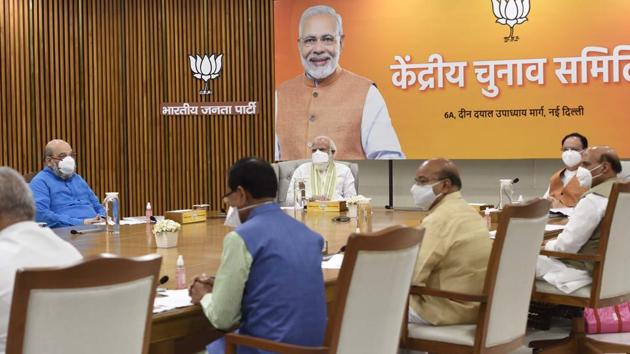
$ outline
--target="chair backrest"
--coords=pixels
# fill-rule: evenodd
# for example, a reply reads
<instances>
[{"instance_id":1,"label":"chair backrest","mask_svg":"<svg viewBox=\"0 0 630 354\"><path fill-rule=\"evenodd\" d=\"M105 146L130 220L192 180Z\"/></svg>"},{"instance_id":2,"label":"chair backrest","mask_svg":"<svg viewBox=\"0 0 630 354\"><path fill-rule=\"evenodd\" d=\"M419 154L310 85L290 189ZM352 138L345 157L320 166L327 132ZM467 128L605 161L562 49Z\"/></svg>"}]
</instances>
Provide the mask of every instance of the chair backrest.
<instances>
[{"instance_id":1,"label":"chair backrest","mask_svg":"<svg viewBox=\"0 0 630 354\"><path fill-rule=\"evenodd\" d=\"M6 354L60 353L69 354L81 353L102 354L108 353L127 354L148 353L152 311L161 259L158 254L129 259L116 257L112 255L101 255L66 268L42 268L17 271L10 316Z\"/></svg>"},{"instance_id":2,"label":"chair backrest","mask_svg":"<svg viewBox=\"0 0 630 354\"><path fill-rule=\"evenodd\" d=\"M329 353L358 354L370 353L389 354L397 353L402 322L413 272L418 254L419 245L425 230L399 226L393 226L378 232L360 235L352 234L348 240L343 262L337 282L337 292L334 311L329 321L325 343L330 349Z\"/></svg>"},{"instance_id":3,"label":"chair backrest","mask_svg":"<svg viewBox=\"0 0 630 354\"><path fill-rule=\"evenodd\" d=\"M500 345L513 346L521 346L522 339L525 334L528 310L535 274L535 268L547 221L550 204L547 200L536 199L521 205L511 205L504 207L499 217L499 222L488 265L485 281L484 290L488 297L487 303L481 305L476 341L483 347L488 348Z\"/></svg>"},{"instance_id":4,"label":"chair backrest","mask_svg":"<svg viewBox=\"0 0 630 354\"><path fill-rule=\"evenodd\" d=\"M606 212L600 226L599 252L602 257L601 267L596 265L593 274L593 286L596 300L620 297L627 297L630 293L630 275L627 264L630 251L630 182L618 182L613 185L608 202Z\"/></svg>"},{"instance_id":5,"label":"chair backrest","mask_svg":"<svg viewBox=\"0 0 630 354\"><path fill-rule=\"evenodd\" d=\"M622 169L621 173L618 174L618 178L622 180L629 181L630 181L630 161L621 161Z\"/></svg>"},{"instance_id":6,"label":"chair backrest","mask_svg":"<svg viewBox=\"0 0 630 354\"><path fill-rule=\"evenodd\" d=\"M278 162L271 164L278 179L278 194L276 200L280 205L285 205L287 192L295 169L304 163L312 161L309 159L302 160L294 160ZM356 163L335 160L335 162L347 165L350 169L355 180L355 188L358 194L359 188L359 183L358 164Z\"/></svg>"}]
</instances>

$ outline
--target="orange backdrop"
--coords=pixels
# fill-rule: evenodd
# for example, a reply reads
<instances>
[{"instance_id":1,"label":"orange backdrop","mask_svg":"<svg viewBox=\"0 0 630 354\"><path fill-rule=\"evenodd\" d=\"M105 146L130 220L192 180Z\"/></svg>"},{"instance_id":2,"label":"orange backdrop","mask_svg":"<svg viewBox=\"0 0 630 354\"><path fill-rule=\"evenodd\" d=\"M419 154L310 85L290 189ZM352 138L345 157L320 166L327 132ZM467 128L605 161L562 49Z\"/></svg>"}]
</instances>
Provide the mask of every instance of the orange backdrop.
<instances>
[{"instance_id":1,"label":"orange backdrop","mask_svg":"<svg viewBox=\"0 0 630 354\"><path fill-rule=\"evenodd\" d=\"M514 27L519 40L506 42L503 38L509 34L509 27L496 23L491 0L350 0L328 1L275 0L275 61L276 85L303 72L297 48L298 26L301 13L309 6L320 4L331 5L342 16L345 42L340 61L341 66L374 81L385 98L393 124L407 158L427 158L435 156L469 159L535 158L559 158L560 139L567 133L578 131L587 136L592 145L611 145L625 158L630 157L630 82L624 79L623 69L630 61L621 61L620 82L614 82L604 83L602 79L590 77L587 84L562 85L554 73L559 66L552 59L560 57L579 57L585 46L607 47L611 56L614 47L630 44L630 0L593 1L589 0L532 0L528 21ZM420 91L417 84L404 90L393 85L391 65L397 64L393 57L410 55L414 64L428 63L428 56L435 53L442 55L445 62L468 62L465 72L465 87L461 88L445 80L444 87ZM477 82L473 61L527 59L546 58L544 85L527 82L522 86L508 86L505 79L496 79L501 93L495 98L487 98L481 94L482 83ZM468 110L527 109L545 107L546 117L459 119L458 112L463 108ZM547 109L565 106L573 107L584 106L584 116L558 117L550 116ZM453 112L455 119L444 119L445 112Z\"/></svg>"}]
</instances>

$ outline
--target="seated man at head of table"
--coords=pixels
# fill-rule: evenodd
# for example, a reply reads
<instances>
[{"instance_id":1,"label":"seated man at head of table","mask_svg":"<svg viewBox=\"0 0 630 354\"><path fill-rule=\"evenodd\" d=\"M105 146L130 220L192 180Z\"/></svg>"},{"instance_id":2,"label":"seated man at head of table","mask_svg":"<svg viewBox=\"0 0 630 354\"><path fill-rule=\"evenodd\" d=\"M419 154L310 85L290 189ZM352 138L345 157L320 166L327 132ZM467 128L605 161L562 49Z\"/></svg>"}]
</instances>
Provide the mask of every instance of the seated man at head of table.
<instances>
[{"instance_id":1,"label":"seated man at head of table","mask_svg":"<svg viewBox=\"0 0 630 354\"><path fill-rule=\"evenodd\" d=\"M463 198L460 192L462 184L458 170L454 163L445 159L431 159L423 163L416 171L415 183L410 191L416 204L420 209L430 212L422 221L425 232L411 284L434 289L472 294L482 294L488 261L492 246L488 229L481 216ZM478 315L479 303L453 301L446 298L427 296L412 296L410 301L409 322L419 324L446 325L476 323Z\"/></svg>"},{"instance_id":2,"label":"seated man at head of table","mask_svg":"<svg viewBox=\"0 0 630 354\"><path fill-rule=\"evenodd\" d=\"M219 329L228 329L240 322L239 333L286 343L310 346L322 346L326 321L326 299L321 267L323 242L322 236L309 229L303 224L286 214L274 200L277 192L277 180L271 164L256 158L245 158L235 163L229 171L228 180L229 191L224 198L230 207L225 224L235 228L224 238L221 262L215 278L203 276L196 277L190 288L192 303L200 303L211 324ZM224 344L221 339L210 344L207 349L209 354L224 353ZM237 353L267 353L242 346Z\"/></svg>"},{"instance_id":3,"label":"seated man at head of table","mask_svg":"<svg viewBox=\"0 0 630 354\"><path fill-rule=\"evenodd\" d=\"M336 150L336 145L329 137L323 136L319 136L314 138L311 144L312 154L312 162L308 162L301 165L295 170L292 177L287 191L286 202L289 206L294 204L294 193L295 183L300 180L304 181L305 187L305 195L307 199L324 200L339 200L349 198L356 195L356 191L354 183L354 177L349 167L343 164L334 161L334 157Z\"/></svg>"},{"instance_id":4,"label":"seated man at head of table","mask_svg":"<svg viewBox=\"0 0 630 354\"><path fill-rule=\"evenodd\" d=\"M579 199L588 190L579 185L577 173L582 160L582 152L588 148L588 141L586 137L578 133L570 133L562 139L562 160L566 167L558 171L551 176L548 189L543 197L549 199L552 203L553 208L575 207Z\"/></svg>"},{"instance_id":5,"label":"seated man at head of table","mask_svg":"<svg viewBox=\"0 0 630 354\"><path fill-rule=\"evenodd\" d=\"M606 146L597 146L587 149L582 155L582 160L580 168L584 171L577 174L580 186L587 190L579 200L565 227L556 239L550 240L543 245L544 250L568 253L582 253L593 254L597 252L599 245L599 226L605 214L609 197L613 184L617 179L617 175L621 170L621 164L618 156L614 149ZM567 294L591 283L593 263L586 261L560 260L544 256L539 256L536 272L537 278L545 280Z\"/></svg>"},{"instance_id":6,"label":"seated man at head of table","mask_svg":"<svg viewBox=\"0 0 630 354\"><path fill-rule=\"evenodd\" d=\"M82 259L81 254L71 245L60 238L48 228L42 228L34 222L35 208L30 189L20 174L14 170L6 167L0 167L0 353L4 353L7 336L10 309L12 301L13 289L16 270L25 267L39 267L62 266L68 265Z\"/></svg>"},{"instance_id":7,"label":"seated man at head of table","mask_svg":"<svg viewBox=\"0 0 630 354\"><path fill-rule=\"evenodd\" d=\"M44 155L45 167L31 180L30 185L36 204L36 221L45 222L50 228L88 224L92 224L104 221L105 211L95 194L83 178L75 172L76 164L72 147L65 141L56 139L49 142L44 149Z\"/></svg>"}]
</instances>

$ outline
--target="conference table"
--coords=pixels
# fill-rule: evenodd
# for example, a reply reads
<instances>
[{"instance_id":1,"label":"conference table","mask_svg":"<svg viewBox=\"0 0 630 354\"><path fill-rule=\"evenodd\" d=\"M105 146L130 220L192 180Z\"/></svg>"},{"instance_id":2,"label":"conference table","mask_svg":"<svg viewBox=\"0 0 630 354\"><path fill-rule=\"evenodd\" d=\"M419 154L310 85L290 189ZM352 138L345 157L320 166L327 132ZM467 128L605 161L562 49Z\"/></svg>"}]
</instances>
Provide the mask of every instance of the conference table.
<instances>
[{"instance_id":1,"label":"conference table","mask_svg":"<svg viewBox=\"0 0 630 354\"><path fill-rule=\"evenodd\" d=\"M108 234L104 231L81 234L72 234L70 230L94 229L94 226L72 227L53 229L58 235L75 246L85 258L102 253L111 253L125 257L141 256L150 253L159 253L162 257L161 276L166 275L170 278L162 287L174 289L176 261L178 255L183 255L188 283L197 275L203 273L214 275L219 267L223 238L231 229L223 225L224 219L217 216L200 223L184 224L179 232L178 247L165 249L157 248L151 229L151 224L131 225L121 225L119 235ZM199 306L194 305L153 315L150 353L195 353L202 349L209 342L223 335L223 332L214 329L203 314ZM355 217L348 222L335 222L331 219L340 214L320 211L304 212L285 209L286 213L305 223L308 227L320 233L327 241L329 253L335 253L345 244L349 235L356 231L357 225ZM378 209L373 210L372 229L376 231L392 225L418 226L425 212ZM323 269L328 301L332 301L335 281L339 270L331 269Z\"/></svg>"}]
</instances>

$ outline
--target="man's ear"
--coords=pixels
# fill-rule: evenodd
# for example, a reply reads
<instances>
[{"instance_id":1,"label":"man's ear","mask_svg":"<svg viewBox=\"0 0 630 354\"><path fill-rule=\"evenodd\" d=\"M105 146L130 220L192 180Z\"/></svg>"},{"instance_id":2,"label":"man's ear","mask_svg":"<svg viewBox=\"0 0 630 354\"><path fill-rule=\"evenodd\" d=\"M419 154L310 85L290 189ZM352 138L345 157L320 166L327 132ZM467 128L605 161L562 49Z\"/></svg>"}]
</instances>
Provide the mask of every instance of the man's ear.
<instances>
[{"instance_id":1,"label":"man's ear","mask_svg":"<svg viewBox=\"0 0 630 354\"><path fill-rule=\"evenodd\" d=\"M340 38L340 51L343 50L344 46L344 43L345 35L341 35Z\"/></svg>"}]
</instances>

